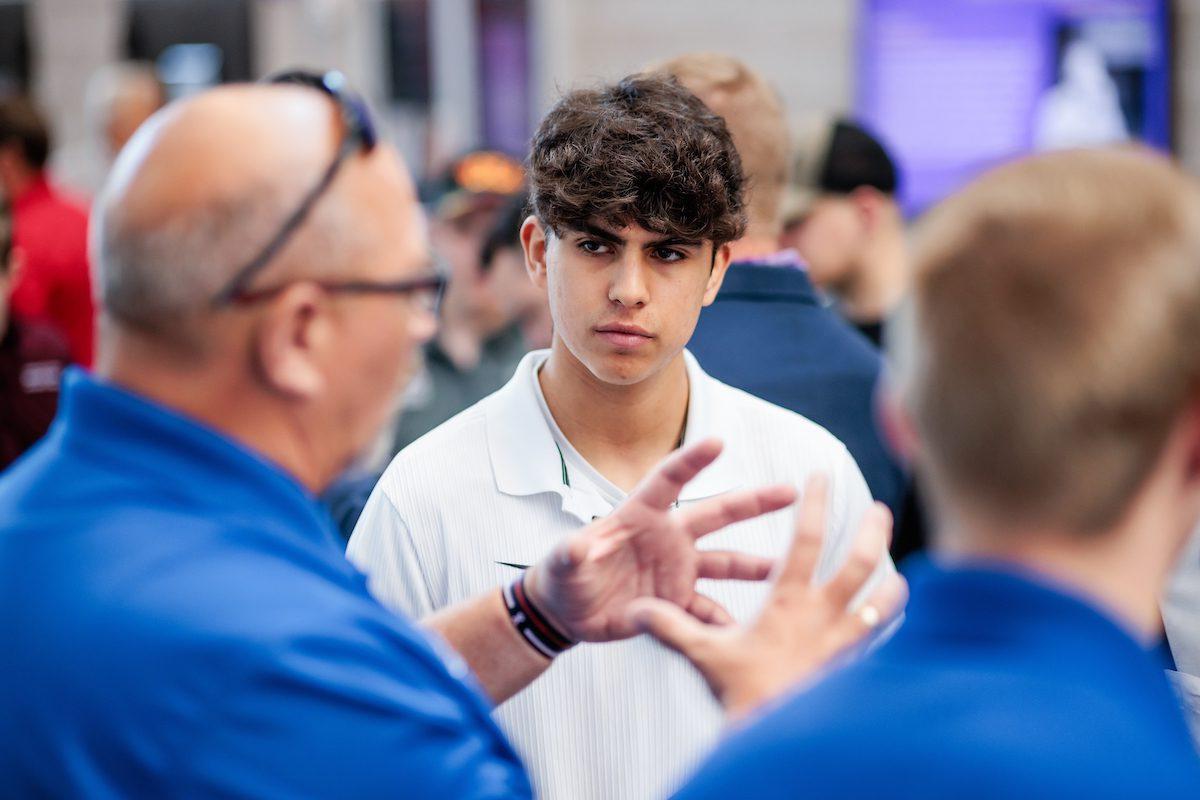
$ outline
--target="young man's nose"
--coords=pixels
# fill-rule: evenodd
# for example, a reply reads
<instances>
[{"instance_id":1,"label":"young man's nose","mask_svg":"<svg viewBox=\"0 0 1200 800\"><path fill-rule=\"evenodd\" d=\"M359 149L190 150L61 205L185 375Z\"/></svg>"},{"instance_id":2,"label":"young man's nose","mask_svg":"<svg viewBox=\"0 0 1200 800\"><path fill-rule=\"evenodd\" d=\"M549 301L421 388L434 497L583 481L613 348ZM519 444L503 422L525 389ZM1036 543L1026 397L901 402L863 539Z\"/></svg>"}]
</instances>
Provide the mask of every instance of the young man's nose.
<instances>
[{"instance_id":1,"label":"young man's nose","mask_svg":"<svg viewBox=\"0 0 1200 800\"><path fill-rule=\"evenodd\" d=\"M647 271L649 267L642 254L634 252L627 255L614 265L614 272L611 279L609 299L626 307L644 306L648 299Z\"/></svg>"}]
</instances>

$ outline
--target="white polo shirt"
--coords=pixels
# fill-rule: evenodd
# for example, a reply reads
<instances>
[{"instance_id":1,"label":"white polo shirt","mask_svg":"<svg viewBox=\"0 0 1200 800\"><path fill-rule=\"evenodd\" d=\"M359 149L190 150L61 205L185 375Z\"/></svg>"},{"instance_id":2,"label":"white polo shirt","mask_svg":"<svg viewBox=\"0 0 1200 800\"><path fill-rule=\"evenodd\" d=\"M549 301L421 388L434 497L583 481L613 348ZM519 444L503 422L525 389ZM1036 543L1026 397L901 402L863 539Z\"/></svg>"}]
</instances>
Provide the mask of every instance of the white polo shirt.
<instances>
[{"instance_id":1,"label":"white polo shirt","mask_svg":"<svg viewBox=\"0 0 1200 800\"><path fill-rule=\"evenodd\" d=\"M549 351L528 353L507 385L410 445L393 460L370 498L349 543L347 557L368 575L370 588L385 605L415 618L513 581L520 567L540 560L562 537L612 510L625 494L591 467L560 434L542 396L537 374ZM644 635L624 642L581 645L558 657L546 674L494 713L526 762L539 798L661 798L669 793L713 746L722 726L722 715L696 671L684 660ZM685 352L690 389L685 443L718 436L726 447L716 462L685 487L679 502L688 504L736 489L783 482L801 485L814 470L831 478L830 521L818 572L827 576L843 558L871 498L860 472L843 445L816 423L714 380ZM783 555L794 531L792 509L730 527L701 540L703 548L732 549L774 557ZM699 588L743 621L752 618L765 596L766 583L704 581Z\"/></svg>"}]
</instances>

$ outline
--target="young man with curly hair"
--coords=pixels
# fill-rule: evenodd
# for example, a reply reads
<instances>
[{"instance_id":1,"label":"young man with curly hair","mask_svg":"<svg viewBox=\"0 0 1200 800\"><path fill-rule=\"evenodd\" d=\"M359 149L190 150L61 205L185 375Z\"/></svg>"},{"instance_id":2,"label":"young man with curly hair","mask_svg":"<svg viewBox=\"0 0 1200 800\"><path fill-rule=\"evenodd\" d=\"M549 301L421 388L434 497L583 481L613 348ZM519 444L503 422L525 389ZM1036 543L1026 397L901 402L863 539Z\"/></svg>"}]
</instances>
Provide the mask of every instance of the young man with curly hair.
<instances>
[{"instance_id":1,"label":"young man with curly hair","mask_svg":"<svg viewBox=\"0 0 1200 800\"><path fill-rule=\"evenodd\" d=\"M685 506L742 486L781 482L802 485L813 473L827 474L830 515L819 573L826 576L845 556L854 530L873 505L864 480L844 446L815 423L707 377L685 348L703 307L714 301L730 261L730 245L746 227L744 175L726 123L671 77L639 74L603 88L570 92L548 113L535 136L529 160L532 213L520 227L529 278L548 293L555 333L550 349L528 354L508 385L400 452L373 493L350 541L348 556L367 573L377 597L393 607L419 618L471 594L507 584L579 525L609 514L663 457L683 444L716 436L727 446L720 459L686 488L678 501ZM600 648L573 648L535 685L498 709L496 715L530 768L539 796L554 798L634 798L663 796L715 742L722 719L699 674L678 657L645 637ZM776 513L714 536L712 547L778 557L789 541L792 519ZM708 581L690 611L711 622L753 616L764 598L763 586L737 582L725 586ZM552 659L571 644L560 640L541 652ZM886 561L867 587L892 566Z\"/></svg>"}]
</instances>

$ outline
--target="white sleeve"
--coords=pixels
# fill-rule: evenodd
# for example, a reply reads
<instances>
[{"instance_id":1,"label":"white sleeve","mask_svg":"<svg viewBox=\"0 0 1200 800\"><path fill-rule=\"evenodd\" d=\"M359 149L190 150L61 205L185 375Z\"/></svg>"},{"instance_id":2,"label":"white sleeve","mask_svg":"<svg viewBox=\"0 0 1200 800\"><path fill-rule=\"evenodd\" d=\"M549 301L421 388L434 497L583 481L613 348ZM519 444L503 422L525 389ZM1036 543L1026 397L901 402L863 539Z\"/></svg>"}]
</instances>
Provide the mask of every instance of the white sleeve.
<instances>
[{"instance_id":1,"label":"white sleeve","mask_svg":"<svg viewBox=\"0 0 1200 800\"><path fill-rule=\"evenodd\" d=\"M823 580L830 578L845 561L864 516L874 502L861 472L847 450L839 443L838 454L833 472L830 476L831 488L829 511L824 544L817 568L817 578ZM851 603L852 607L861 602L880 582L887 573L896 571L889 554L884 559Z\"/></svg>"},{"instance_id":2,"label":"white sleeve","mask_svg":"<svg viewBox=\"0 0 1200 800\"><path fill-rule=\"evenodd\" d=\"M350 538L346 553L348 559L367 576L369 589L381 604L412 619L421 619L444 604L444 586L432 585L427 576L445 576L444 565L423 563L407 523L384 487L386 474L370 496ZM424 559L437 558L441 548L421 548Z\"/></svg>"}]
</instances>

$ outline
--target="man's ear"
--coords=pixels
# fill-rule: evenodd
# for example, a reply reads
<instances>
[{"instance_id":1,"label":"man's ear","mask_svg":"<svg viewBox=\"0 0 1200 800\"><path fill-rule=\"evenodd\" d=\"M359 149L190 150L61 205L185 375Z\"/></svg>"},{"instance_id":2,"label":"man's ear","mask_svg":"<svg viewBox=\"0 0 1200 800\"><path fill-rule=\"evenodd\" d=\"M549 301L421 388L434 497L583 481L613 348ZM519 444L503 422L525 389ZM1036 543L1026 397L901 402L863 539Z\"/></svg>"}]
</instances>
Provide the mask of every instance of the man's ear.
<instances>
[{"instance_id":1,"label":"man's ear","mask_svg":"<svg viewBox=\"0 0 1200 800\"><path fill-rule=\"evenodd\" d=\"M865 230L869 232L874 230L877 226L883 213L887 199L885 195L873 187L862 186L853 190L849 196L857 213L859 219Z\"/></svg>"},{"instance_id":2,"label":"man's ear","mask_svg":"<svg viewBox=\"0 0 1200 800\"><path fill-rule=\"evenodd\" d=\"M520 231L520 239L525 259L525 266L530 278L535 285L544 290L546 286L547 264L546 259L548 242L547 232L541 221L534 215L530 215L523 222Z\"/></svg>"},{"instance_id":3,"label":"man's ear","mask_svg":"<svg viewBox=\"0 0 1200 800\"><path fill-rule=\"evenodd\" d=\"M313 283L299 282L289 286L276 298L268 303L253 329L251 343L256 372L272 391L296 400L309 400L322 394L327 388L326 365L335 357L333 321L330 316L327 294Z\"/></svg>"},{"instance_id":4,"label":"man's ear","mask_svg":"<svg viewBox=\"0 0 1200 800\"><path fill-rule=\"evenodd\" d=\"M875 395L876 412L883 438L889 448L903 464L909 467L916 461L920 451L920 441L914 421L902 401L899 390L884 371L877 385Z\"/></svg>"},{"instance_id":5,"label":"man's ear","mask_svg":"<svg viewBox=\"0 0 1200 800\"><path fill-rule=\"evenodd\" d=\"M703 306L707 307L714 301L718 294L731 261L732 246L729 242L714 248L712 266L704 294Z\"/></svg>"}]
</instances>

